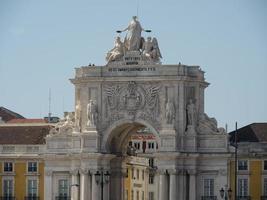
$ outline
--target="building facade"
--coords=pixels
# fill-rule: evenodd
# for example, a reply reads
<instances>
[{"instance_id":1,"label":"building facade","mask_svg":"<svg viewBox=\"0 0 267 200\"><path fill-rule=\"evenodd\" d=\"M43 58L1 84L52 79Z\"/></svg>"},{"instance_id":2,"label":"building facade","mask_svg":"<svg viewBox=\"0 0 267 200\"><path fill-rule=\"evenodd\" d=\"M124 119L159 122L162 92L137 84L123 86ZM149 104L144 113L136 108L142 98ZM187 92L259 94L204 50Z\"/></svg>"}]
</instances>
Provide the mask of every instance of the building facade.
<instances>
[{"instance_id":1,"label":"building facade","mask_svg":"<svg viewBox=\"0 0 267 200\"><path fill-rule=\"evenodd\" d=\"M235 162L234 155L230 160L230 168L229 172L230 178L230 187L234 194L235 190L237 195L238 199L243 200L255 200L259 199L263 200L267 199L267 143L267 123L254 123L238 129L236 133L235 131L230 133L231 137L231 141L234 142L234 137L237 132L237 165L236 167L237 171L235 171ZM235 172L237 177L236 188L235 185ZM233 148L231 152L234 152Z\"/></svg>"},{"instance_id":2,"label":"building facade","mask_svg":"<svg viewBox=\"0 0 267 200\"><path fill-rule=\"evenodd\" d=\"M123 161L127 153L127 148L130 137L140 129L148 128L154 136L157 144L156 151L150 154L154 161L153 176L157 183L153 186L155 193L146 196L151 200L156 199L163 200L180 200L215 199L219 196L219 189L228 183L227 176L229 152L227 135L223 129L217 127L216 119L208 117L204 110L205 90L209 84L205 81L204 73L199 66L190 66L181 64L163 65L160 61L161 56L157 39L149 37L145 40L141 35L142 29L135 16L127 29L124 43L117 37L115 43L115 47L107 53L107 66L84 66L75 69L75 77L70 80L75 85L75 114L70 114L54 128L46 138L46 150L44 154L45 168L45 199L57 199L62 196L71 197L71 199L94 200L102 199L120 200L125 199L124 181L126 168ZM102 184L98 181L99 172L106 179L106 171L110 175L109 179Z\"/></svg>"}]
</instances>

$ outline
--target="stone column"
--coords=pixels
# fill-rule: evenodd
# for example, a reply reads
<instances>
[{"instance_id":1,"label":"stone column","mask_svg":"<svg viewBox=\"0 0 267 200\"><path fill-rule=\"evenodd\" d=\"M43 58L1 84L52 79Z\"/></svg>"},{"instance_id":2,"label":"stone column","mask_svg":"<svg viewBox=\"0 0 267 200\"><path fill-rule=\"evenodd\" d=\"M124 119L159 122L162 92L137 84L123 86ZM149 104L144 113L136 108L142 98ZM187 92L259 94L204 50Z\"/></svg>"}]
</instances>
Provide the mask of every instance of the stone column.
<instances>
[{"instance_id":1,"label":"stone column","mask_svg":"<svg viewBox=\"0 0 267 200\"><path fill-rule=\"evenodd\" d=\"M190 174L189 183L189 200L196 200L196 171L194 170L189 170L189 176Z\"/></svg>"},{"instance_id":2,"label":"stone column","mask_svg":"<svg viewBox=\"0 0 267 200\"><path fill-rule=\"evenodd\" d=\"M170 173L169 191L169 199L172 200L177 200L179 191L178 192L177 176L177 172L176 170L172 170L168 173Z\"/></svg>"},{"instance_id":3,"label":"stone column","mask_svg":"<svg viewBox=\"0 0 267 200\"><path fill-rule=\"evenodd\" d=\"M80 188L78 174L78 170L74 170L72 171L71 172L71 189L70 187L71 191L71 200L78 200L79 196L79 186Z\"/></svg>"},{"instance_id":4,"label":"stone column","mask_svg":"<svg viewBox=\"0 0 267 200\"><path fill-rule=\"evenodd\" d=\"M178 176L178 190L179 192L178 199L185 199L186 189L186 174L185 170L180 170Z\"/></svg>"},{"instance_id":5,"label":"stone column","mask_svg":"<svg viewBox=\"0 0 267 200\"><path fill-rule=\"evenodd\" d=\"M103 193L104 197L102 198L105 200L109 200L109 182L108 182L104 184Z\"/></svg>"},{"instance_id":6,"label":"stone column","mask_svg":"<svg viewBox=\"0 0 267 200\"><path fill-rule=\"evenodd\" d=\"M101 196L100 192L100 188L99 190L100 186L96 183L95 174L97 172L93 171L92 174L92 184L91 182L92 186L92 190L91 192L92 196L92 200L99 200L100 198L100 194Z\"/></svg>"},{"instance_id":7,"label":"stone column","mask_svg":"<svg viewBox=\"0 0 267 200\"><path fill-rule=\"evenodd\" d=\"M88 169L82 169L80 172L80 200L88 200L89 198L89 186L88 188L89 184L88 185L89 180Z\"/></svg>"},{"instance_id":8,"label":"stone column","mask_svg":"<svg viewBox=\"0 0 267 200\"><path fill-rule=\"evenodd\" d=\"M44 199L52 199L54 198L52 194L53 194L53 190L52 177L52 171L48 170L45 170L44 185Z\"/></svg>"},{"instance_id":9,"label":"stone column","mask_svg":"<svg viewBox=\"0 0 267 200\"><path fill-rule=\"evenodd\" d=\"M162 200L167 200L168 198L168 189L167 176L165 172L164 171L160 171L159 178L159 199Z\"/></svg>"}]
</instances>

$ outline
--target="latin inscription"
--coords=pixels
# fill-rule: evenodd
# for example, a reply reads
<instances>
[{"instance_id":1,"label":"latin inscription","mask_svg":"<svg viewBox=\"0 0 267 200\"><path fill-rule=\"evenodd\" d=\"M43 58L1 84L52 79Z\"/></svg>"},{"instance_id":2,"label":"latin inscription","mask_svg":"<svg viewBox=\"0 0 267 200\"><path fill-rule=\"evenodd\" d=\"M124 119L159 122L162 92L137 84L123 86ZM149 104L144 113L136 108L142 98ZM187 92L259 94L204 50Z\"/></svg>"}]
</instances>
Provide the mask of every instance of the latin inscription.
<instances>
[{"instance_id":1,"label":"latin inscription","mask_svg":"<svg viewBox=\"0 0 267 200\"><path fill-rule=\"evenodd\" d=\"M126 72L141 71L156 71L156 68L154 67L132 67L130 68L109 68L108 71L111 72Z\"/></svg>"}]
</instances>

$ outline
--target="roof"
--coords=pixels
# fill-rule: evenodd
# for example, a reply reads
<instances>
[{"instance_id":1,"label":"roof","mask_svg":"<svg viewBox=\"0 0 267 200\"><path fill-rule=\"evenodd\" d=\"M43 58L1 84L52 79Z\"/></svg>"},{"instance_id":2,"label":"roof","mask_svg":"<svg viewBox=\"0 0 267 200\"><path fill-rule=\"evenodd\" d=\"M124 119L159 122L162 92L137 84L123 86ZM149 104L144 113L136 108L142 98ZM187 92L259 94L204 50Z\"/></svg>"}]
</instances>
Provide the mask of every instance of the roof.
<instances>
[{"instance_id":1,"label":"roof","mask_svg":"<svg viewBox=\"0 0 267 200\"><path fill-rule=\"evenodd\" d=\"M252 124L245 126L237 130L237 142L267 142L267 123L252 123ZM235 131L233 131L229 133L231 135L229 140L233 142L235 139L234 134L235 136Z\"/></svg>"},{"instance_id":2,"label":"roof","mask_svg":"<svg viewBox=\"0 0 267 200\"><path fill-rule=\"evenodd\" d=\"M10 121L9 120L18 118L23 119L24 117L19 114L12 111L6 108L2 107L0 107L0 117L2 117L2 120L6 122L6 121Z\"/></svg>"},{"instance_id":3,"label":"roof","mask_svg":"<svg viewBox=\"0 0 267 200\"><path fill-rule=\"evenodd\" d=\"M0 129L0 145L7 144L15 144L19 145L32 144L38 145L43 144L45 144L45 136L49 134L49 130L53 127L49 125L43 125L41 126L1 126Z\"/></svg>"},{"instance_id":4,"label":"roof","mask_svg":"<svg viewBox=\"0 0 267 200\"><path fill-rule=\"evenodd\" d=\"M6 122L7 123L46 123L48 122L44 119L12 119Z\"/></svg>"}]
</instances>

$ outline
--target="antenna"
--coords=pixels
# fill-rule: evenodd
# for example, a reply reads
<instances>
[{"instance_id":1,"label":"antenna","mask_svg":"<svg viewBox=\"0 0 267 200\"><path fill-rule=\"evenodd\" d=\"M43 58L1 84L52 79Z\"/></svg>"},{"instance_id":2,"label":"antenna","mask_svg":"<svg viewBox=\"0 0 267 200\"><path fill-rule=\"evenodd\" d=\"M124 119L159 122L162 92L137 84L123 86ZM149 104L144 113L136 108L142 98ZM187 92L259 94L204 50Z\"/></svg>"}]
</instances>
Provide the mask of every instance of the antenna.
<instances>
[{"instance_id":1,"label":"antenna","mask_svg":"<svg viewBox=\"0 0 267 200\"><path fill-rule=\"evenodd\" d=\"M51 120L51 88L49 88L49 100L48 98L49 102L49 107L48 118L48 122L52 121Z\"/></svg>"}]
</instances>

